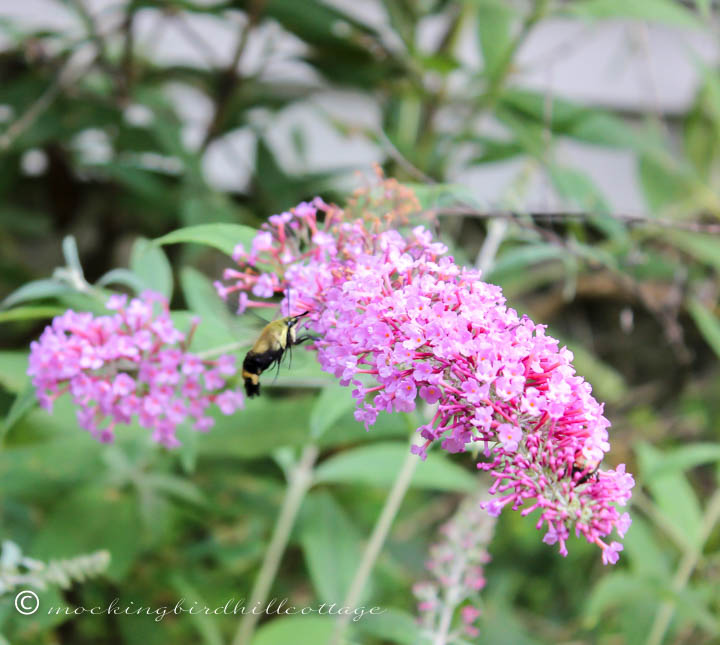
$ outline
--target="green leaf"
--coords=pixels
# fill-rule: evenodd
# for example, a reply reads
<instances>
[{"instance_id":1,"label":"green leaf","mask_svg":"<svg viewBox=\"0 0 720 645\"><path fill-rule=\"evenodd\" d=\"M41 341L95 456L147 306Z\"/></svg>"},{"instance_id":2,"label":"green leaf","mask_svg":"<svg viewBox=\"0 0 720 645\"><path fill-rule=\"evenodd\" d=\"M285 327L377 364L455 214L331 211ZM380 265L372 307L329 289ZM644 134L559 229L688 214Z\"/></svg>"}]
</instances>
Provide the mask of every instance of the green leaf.
<instances>
[{"instance_id":1,"label":"green leaf","mask_svg":"<svg viewBox=\"0 0 720 645\"><path fill-rule=\"evenodd\" d=\"M590 221L610 238L621 238L625 236L625 229L622 223L613 218L610 214L610 210L604 197L591 178L585 173L574 168L560 166L553 163L548 169L551 180L559 195L573 205L591 214Z\"/></svg>"},{"instance_id":2,"label":"green leaf","mask_svg":"<svg viewBox=\"0 0 720 645\"><path fill-rule=\"evenodd\" d=\"M113 292L108 290L102 290L98 288L91 292L83 292L75 290L71 290L58 296L60 305L79 312L88 312L97 315L107 315L108 313L106 306L107 301Z\"/></svg>"},{"instance_id":3,"label":"green leaf","mask_svg":"<svg viewBox=\"0 0 720 645\"><path fill-rule=\"evenodd\" d=\"M74 491L58 500L43 525L43 531L38 532L32 550L34 556L40 558L65 558L103 548L111 553L111 561L106 574L116 581L123 580L141 547L141 536L137 530L139 517L136 503L128 494L99 486Z\"/></svg>"},{"instance_id":4,"label":"green leaf","mask_svg":"<svg viewBox=\"0 0 720 645\"><path fill-rule=\"evenodd\" d=\"M549 167L549 174L553 184L560 196L568 200L574 205L589 212L608 212L607 204L603 196L588 175L577 169L554 164Z\"/></svg>"},{"instance_id":5,"label":"green leaf","mask_svg":"<svg viewBox=\"0 0 720 645\"><path fill-rule=\"evenodd\" d=\"M677 231L664 231L663 235L667 240L699 261L705 263L720 272L720 239L716 236L709 235L709 234L675 230Z\"/></svg>"},{"instance_id":6,"label":"green leaf","mask_svg":"<svg viewBox=\"0 0 720 645\"><path fill-rule=\"evenodd\" d=\"M188 615L193 622L200 637L200 641L206 645L223 645L224 641L217 621L214 615L203 612L192 612ZM198 589L193 585L182 575L177 574L172 577L172 585L182 597L190 599L194 602L197 601L199 606L203 606L207 607L211 603L204 599Z\"/></svg>"},{"instance_id":7,"label":"green leaf","mask_svg":"<svg viewBox=\"0 0 720 645\"><path fill-rule=\"evenodd\" d=\"M181 443L176 452L183 473L187 475L191 475L195 473L197 466L198 444L203 438L199 436L199 433L195 430L187 422L180 425L177 429L177 438Z\"/></svg>"},{"instance_id":8,"label":"green leaf","mask_svg":"<svg viewBox=\"0 0 720 645\"><path fill-rule=\"evenodd\" d=\"M681 592L671 594L677 605L677 616L680 623L696 625L710 635L716 637L720 631L720 626L715 609L716 595L716 588L712 585L707 585L711 587L704 592L694 587L684 588Z\"/></svg>"},{"instance_id":9,"label":"green leaf","mask_svg":"<svg viewBox=\"0 0 720 645\"><path fill-rule=\"evenodd\" d=\"M702 511L697 497L692 487L682 472L671 470L661 471L657 465L662 459L662 452L648 444L639 444L636 449L644 482L651 492L656 505L669 521L687 538L688 542L694 545L698 543L702 521ZM647 478L646 473L655 471L653 478Z\"/></svg>"},{"instance_id":10,"label":"green leaf","mask_svg":"<svg viewBox=\"0 0 720 645\"><path fill-rule=\"evenodd\" d=\"M27 320L35 320L39 319L50 318L64 313L65 309L52 306L30 306L28 307L19 307L0 312L0 323Z\"/></svg>"},{"instance_id":11,"label":"green leaf","mask_svg":"<svg viewBox=\"0 0 720 645\"><path fill-rule=\"evenodd\" d=\"M652 492L657 505L676 527L678 527L691 543L698 544L702 519L701 508L696 495L692 487L685 476L680 473L675 473L656 477L647 483Z\"/></svg>"},{"instance_id":12,"label":"green leaf","mask_svg":"<svg viewBox=\"0 0 720 645\"><path fill-rule=\"evenodd\" d=\"M211 408L207 413L216 420L215 426L198 443L197 447L199 456L214 456L222 458L239 458L246 459L270 455L282 446L300 446L307 442L310 410L314 404L314 397L306 395L274 399L264 394L259 397L245 401L245 409L229 417Z\"/></svg>"},{"instance_id":13,"label":"green leaf","mask_svg":"<svg viewBox=\"0 0 720 645\"><path fill-rule=\"evenodd\" d=\"M370 88L391 78L396 73L393 56L383 56L381 62L372 52L373 43L379 43L382 39L379 34L364 22L352 17L351 12L343 12L317 0L305 0L301 3L290 0L269 0L264 6L264 14L278 22L284 29L297 36L309 49L305 57L318 72L333 82L343 85L352 85ZM340 23L344 29L336 28Z\"/></svg>"},{"instance_id":14,"label":"green leaf","mask_svg":"<svg viewBox=\"0 0 720 645\"><path fill-rule=\"evenodd\" d=\"M146 286L141 278L134 272L126 269L118 268L109 271L99 278L96 283L100 287L112 284L119 284L128 287L138 294L144 290Z\"/></svg>"},{"instance_id":15,"label":"green leaf","mask_svg":"<svg viewBox=\"0 0 720 645\"><path fill-rule=\"evenodd\" d=\"M469 160L468 165L491 163L502 161L526 154L525 149L516 141L499 139L482 135L477 135L471 138L471 140L480 144L483 152Z\"/></svg>"},{"instance_id":16,"label":"green leaf","mask_svg":"<svg viewBox=\"0 0 720 645\"><path fill-rule=\"evenodd\" d=\"M496 0L480 0L477 22L484 65L484 73L489 79L494 80L503 68L511 54L512 42L511 26L516 17L516 13L513 7L507 3Z\"/></svg>"},{"instance_id":17,"label":"green leaf","mask_svg":"<svg viewBox=\"0 0 720 645\"><path fill-rule=\"evenodd\" d=\"M527 155L533 156L542 161L547 158L547 149L548 145L545 133L546 127L542 121L533 121L529 119L523 114L518 112L501 104L496 110L496 118L511 131L520 146L521 145Z\"/></svg>"},{"instance_id":18,"label":"green leaf","mask_svg":"<svg viewBox=\"0 0 720 645\"><path fill-rule=\"evenodd\" d=\"M404 439L407 435L407 425L400 415L382 412L370 430L366 430L363 424L355 419L352 411L344 415L334 424L332 432L326 433L319 438L318 442L321 447L336 447L346 445L355 445L362 442L374 442L382 440L395 440Z\"/></svg>"},{"instance_id":19,"label":"green leaf","mask_svg":"<svg viewBox=\"0 0 720 645\"><path fill-rule=\"evenodd\" d=\"M407 443L383 442L346 451L330 458L321 463L316 470L316 483L326 483L358 484L385 487L391 486L410 449ZM412 479L411 486L418 488L451 491L471 492L477 490L478 482L471 474L440 453L431 453L425 462L418 464Z\"/></svg>"},{"instance_id":20,"label":"green leaf","mask_svg":"<svg viewBox=\"0 0 720 645\"><path fill-rule=\"evenodd\" d=\"M517 246L502 252L487 275L487 279L493 282L500 282L518 273L526 273L528 269L552 260L558 260L564 262L567 255L565 250L557 246L543 242L530 245Z\"/></svg>"},{"instance_id":21,"label":"green leaf","mask_svg":"<svg viewBox=\"0 0 720 645\"><path fill-rule=\"evenodd\" d=\"M582 376L592 385L595 395L601 399L610 402L619 402L628 390L627 386L621 373L600 359L590 351L577 342L569 342L559 337L557 333L553 332L554 337L567 345L574 355L573 364L578 374Z\"/></svg>"},{"instance_id":22,"label":"green leaf","mask_svg":"<svg viewBox=\"0 0 720 645\"><path fill-rule=\"evenodd\" d=\"M156 245L144 238L138 238L132 248L130 259L130 268L142 281L146 288L162 294L167 298L171 298L173 284L171 267L164 252Z\"/></svg>"},{"instance_id":23,"label":"green leaf","mask_svg":"<svg viewBox=\"0 0 720 645\"><path fill-rule=\"evenodd\" d=\"M422 184L410 182L405 182L404 185L411 189L420 203L422 210L431 210L459 206L472 206L477 202L468 187L458 184Z\"/></svg>"},{"instance_id":24,"label":"green leaf","mask_svg":"<svg viewBox=\"0 0 720 645\"><path fill-rule=\"evenodd\" d=\"M235 337L224 324L215 317L206 314L199 323L191 340L190 351L197 353L222 347L234 347L235 352L241 351L242 347L237 346L242 340ZM171 318L175 326L181 331L186 332L190 330L193 324L197 323L198 315L194 312L183 310L171 312ZM253 337L247 336L247 348L252 345Z\"/></svg>"},{"instance_id":25,"label":"green leaf","mask_svg":"<svg viewBox=\"0 0 720 645\"><path fill-rule=\"evenodd\" d=\"M38 406L18 420L12 432L6 436L3 448L0 452L0 488L6 496L30 495L36 492L47 494L47 490L55 490L60 483L70 484L97 476L102 470L98 460L98 454L104 446L90 437L89 433L78 428L76 418L76 407L66 394L55 401L52 416ZM135 426L136 431L146 436L148 431Z\"/></svg>"},{"instance_id":26,"label":"green leaf","mask_svg":"<svg viewBox=\"0 0 720 645\"><path fill-rule=\"evenodd\" d=\"M353 626L355 630L359 631L382 640L405 645L416 645L423 642L421 632L415 616L403 610L383 607L380 613L359 621Z\"/></svg>"},{"instance_id":27,"label":"green leaf","mask_svg":"<svg viewBox=\"0 0 720 645\"><path fill-rule=\"evenodd\" d=\"M670 573L670 560L668 555L658 542L658 535L656 527L652 526L639 514L635 512L631 528L623 540L624 548L622 558L627 557L634 573L647 579L667 580Z\"/></svg>"},{"instance_id":28,"label":"green leaf","mask_svg":"<svg viewBox=\"0 0 720 645\"><path fill-rule=\"evenodd\" d=\"M121 160L117 160L106 163L89 164L85 167L91 172L101 176L106 180L111 180L120 184L123 190L119 192L122 197L128 200L133 204L140 204L142 208L151 210L154 218L174 216L177 208L177 197L174 193L174 188L168 183L167 178L157 173L138 166L133 162Z\"/></svg>"},{"instance_id":29,"label":"green leaf","mask_svg":"<svg viewBox=\"0 0 720 645\"><path fill-rule=\"evenodd\" d=\"M668 473L683 472L704 464L720 461L720 444L703 442L699 442L678 447L667 449L654 457L650 463L646 465L646 469L643 473L643 477L650 480Z\"/></svg>"},{"instance_id":30,"label":"green leaf","mask_svg":"<svg viewBox=\"0 0 720 645\"><path fill-rule=\"evenodd\" d=\"M350 409L354 407L354 400L350 394L350 390L346 387L336 384L325 386L321 392L317 399L310 416L310 436L314 439L318 439L330 428Z\"/></svg>"},{"instance_id":31,"label":"green leaf","mask_svg":"<svg viewBox=\"0 0 720 645\"><path fill-rule=\"evenodd\" d=\"M602 577L600 581L592 590L586 602L584 613L586 627L591 628L596 626L605 612L615 608L630 604L638 598L657 598L659 590L657 584L642 578L622 572L613 572Z\"/></svg>"},{"instance_id":32,"label":"green leaf","mask_svg":"<svg viewBox=\"0 0 720 645\"><path fill-rule=\"evenodd\" d=\"M549 100L545 93L526 89L506 88L500 98L500 105L525 121L531 121L537 126L550 129L555 135L568 137L592 144L626 149L630 148L639 153L654 155L663 155L665 150L662 140L656 131L648 128L631 127L619 117L607 111L587 107L564 99L554 98Z\"/></svg>"},{"instance_id":33,"label":"green leaf","mask_svg":"<svg viewBox=\"0 0 720 645\"><path fill-rule=\"evenodd\" d=\"M66 285L51 279L45 279L30 282L20 287L5 298L0 304L0 309L6 309L22 302L25 302L58 296L62 294L73 293L72 289Z\"/></svg>"},{"instance_id":34,"label":"green leaf","mask_svg":"<svg viewBox=\"0 0 720 645\"><path fill-rule=\"evenodd\" d=\"M326 490L314 493L307 497L303 504L299 535L309 573L318 599L322 602L332 603L345 598L348 591L363 550L361 535L345 511ZM363 592L363 599L372 595L368 584Z\"/></svg>"},{"instance_id":35,"label":"green leaf","mask_svg":"<svg viewBox=\"0 0 720 645\"><path fill-rule=\"evenodd\" d=\"M691 298L687 303L687 308L699 330L708 344L719 358L720 356L720 321L714 313L704 306L702 302L695 298Z\"/></svg>"},{"instance_id":36,"label":"green leaf","mask_svg":"<svg viewBox=\"0 0 720 645\"><path fill-rule=\"evenodd\" d=\"M688 115L684 124L684 148L686 156L702 179L709 184L712 180L711 175L714 160L718 156L719 144L718 133L714 131L711 122L703 115L702 108L694 107Z\"/></svg>"},{"instance_id":37,"label":"green leaf","mask_svg":"<svg viewBox=\"0 0 720 645\"><path fill-rule=\"evenodd\" d=\"M639 130L635 127L631 127L621 119L611 114L593 109L584 112L575 118L562 130L561 134L585 142L593 144L627 149L629 147L639 152L659 149L660 143L652 133Z\"/></svg>"},{"instance_id":38,"label":"green leaf","mask_svg":"<svg viewBox=\"0 0 720 645\"><path fill-rule=\"evenodd\" d=\"M182 228L155 239L153 243L161 245L180 243L195 243L213 247L231 256L236 245L242 242L246 251L250 251L257 230L240 224L217 223L193 226Z\"/></svg>"},{"instance_id":39,"label":"green leaf","mask_svg":"<svg viewBox=\"0 0 720 645\"><path fill-rule=\"evenodd\" d=\"M526 121L534 121L536 125L548 127L555 132L562 132L570 125L588 113L588 108L564 99L552 98L549 102L546 93L531 90L512 87L504 90L500 98L500 104L506 112L509 111Z\"/></svg>"},{"instance_id":40,"label":"green leaf","mask_svg":"<svg viewBox=\"0 0 720 645\"><path fill-rule=\"evenodd\" d=\"M625 18L664 23L673 26L701 28L703 25L693 14L693 13L672 0L633 0L629 3L625 0L583 0L569 5L566 11L573 15L598 19L608 19Z\"/></svg>"},{"instance_id":41,"label":"green leaf","mask_svg":"<svg viewBox=\"0 0 720 645\"><path fill-rule=\"evenodd\" d=\"M514 603L508 598L502 598L502 587L493 589L487 589L483 595L488 610L483 612L480 628L483 632L479 642L495 645L547 645L547 639L539 640L537 631L530 631L530 627L519 616ZM424 645L428 645L426 641L419 641ZM461 642L457 645L469 645Z\"/></svg>"},{"instance_id":42,"label":"green leaf","mask_svg":"<svg viewBox=\"0 0 720 645\"><path fill-rule=\"evenodd\" d=\"M185 478L169 474L159 473L150 473L142 476L139 482L141 486L146 486L151 490L176 499L192 504L202 505L207 502L206 498L198 486Z\"/></svg>"},{"instance_id":43,"label":"green leaf","mask_svg":"<svg viewBox=\"0 0 720 645\"><path fill-rule=\"evenodd\" d=\"M208 222L219 223L235 223L242 220L251 221L253 216L250 210L241 207L234 203L229 195L206 190L198 193L196 189L187 191L183 198L181 209L181 220L184 226L193 226L202 225Z\"/></svg>"},{"instance_id":44,"label":"green leaf","mask_svg":"<svg viewBox=\"0 0 720 645\"><path fill-rule=\"evenodd\" d=\"M283 365L275 376L267 374L264 379L265 385L269 387L288 387L308 389L321 389L337 382L333 376L323 370L318 362L316 353L301 346L292 349L292 360Z\"/></svg>"},{"instance_id":45,"label":"green leaf","mask_svg":"<svg viewBox=\"0 0 720 645\"><path fill-rule=\"evenodd\" d=\"M0 429L0 443L9 431L31 410L37 405L36 391L32 383L28 380L27 385L15 398Z\"/></svg>"},{"instance_id":46,"label":"green leaf","mask_svg":"<svg viewBox=\"0 0 720 645\"><path fill-rule=\"evenodd\" d=\"M292 643L319 644L328 642L333 633L335 622L334 617L310 615L295 615L274 619L263 625L257 632L250 645L288 645ZM301 607L293 607L294 610L300 611Z\"/></svg>"},{"instance_id":47,"label":"green leaf","mask_svg":"<svg viewBox=\"0 0 720 645\"><path fill-rule=\"evenodd\" d=\"M15 393L19 392L26 384L27 380L28 358L28 352L24 350L0 351L0 385L9 391Z\"/></svg>"},{"instance_id":48,"label":"green leaf","mask_svg":"<svg viewBox=\"0 0 720 645\"><path fill-rule=\"evenodd\" d=\"M246 341L249 348L257 337L264 322L253 312L240 316L228 310L228 304L221 299L208 277L196 269L186 266L180 270L180 280L184 297L191 310L198 315L200 322L192 341L192 351L202 351L235 344L241 341ZM234 351L244 353L237 347Z\"/></svg>"},{"instance_id":49,"label":"green leaf","mask_svg":"<svg viewBox=\"0 0 720 645\"><path fill-rule=\"evenodd\" d=\"M704 106L709 116L717 129L720 123L720 80L717 75L717 70L712 66L698 61L697 63L704 83L701 96L705 99Z\"/></svg>"},{"instance_id":50,"label":"green leaf","mask_svg":"<svg viewBox=\"0 0 720 645\"><path fill-rule=\"evenodd\" d=\"M695 0L695 4L698 10L701 14L704 19L709 19L711 16L711 12L712 0Z\"/></svg>"},{"instance_id":51,"label":"green leaf","mask_svg":"<svg viewBox=\"0 0 720 645\"><path fill-rule=\"evenodd\" d=\"M226 304L220 297L207 276L192 267L186 266L180 270L180 278L183 294L190 309L199 315L203 322L210 321L222 325L229 331L241 329L242 325L238 324L242 318L229 312Z\"/></svg>"},{"instance_id":52,"label":"green leaf","mask_svg":"<svg viewBox=\"0 0 720 645\"><path fill-rule=\"evenodd\" d=\"M695 190L694 178L688 169L672 163L668 159L654 155L641 155L638 168L640 181L647 203L651 211L660 211L670 205L680 203L689 199Z\"/></svg>"}]
</instances>

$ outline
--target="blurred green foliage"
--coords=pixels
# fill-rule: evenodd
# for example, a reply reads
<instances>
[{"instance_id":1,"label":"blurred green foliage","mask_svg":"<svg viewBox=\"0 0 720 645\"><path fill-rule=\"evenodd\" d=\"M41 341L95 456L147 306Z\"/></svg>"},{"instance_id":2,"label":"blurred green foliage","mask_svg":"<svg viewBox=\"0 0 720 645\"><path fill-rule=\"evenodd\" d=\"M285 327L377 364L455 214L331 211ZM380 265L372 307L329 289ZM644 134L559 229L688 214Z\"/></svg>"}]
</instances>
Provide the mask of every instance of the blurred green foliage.
<instances>
[{"instance_id":1,"label":"blurred green foliage","mask_svg":"<svg viewBox=\"0 0 720 645\"><path fill-rule=\"evenodd\" d=\"M34 558L56 559L107 548L113 556L106 576L69 591L41 592L41 605L106 605L115 597L147 606L173 605L181 597L211 606L247 598L283 499L286 477L304 444L317 441L321 456L271 593L299 605L341 600L407 446L408 424L401 418L384 417L369 434L351 418L349 397L304 357L280 376L271 392L232 418L221 417L206 437L187 432L182 449L169 454L150 444L141 429L129 428L114 446L102 446L78 430L69 401L60 400L52 417L35 408L25 375L28 342L64 307L97 310L96 290L153 288L172 296L177 323L186 327L194 313L204 317L193 346L198 350L252 340L252 324L237 318L216 299L211 283L229 263L226 255L270 214L320 193L327 200L343 200L351 167L308 172L291 169L272 140L278 118L322 90L341 90L372 98L379 109L380 128L364 127L315 105L344 146L359 137L378 146L386 173L413 184L425 206L441 212L441 231L457 258L480 263L516 307L544 323L575 352L578 370L593 384L613 423L611 463L627 462L639 481L621 565L603 570L596 549L575 541L565 561L542 543L530 520L508 512L499 522L484 598L481 643L711 643L720 638L720 533L717 529L720 449L718 274L720 267L720 77L716 68L699 63L700 85L690 110L671 119L586 106L513 83L519 50L540 24L555 17L592 25L610 18L715 32L713 2L664 0L386 1L378 5L389 21L385 31L356 16L317 0L121 2L111 21L92 2L55 2L81 25L79 30L24 29L9 18L0 23L5 45L0 59L0 293L9 296L0 307L0 411L5 412L0 455L1 532ZM366 602L391 609L379 623L355 623L349 637L356 643L414 643L412 583L423 577L423 561L438 522L451 515L460 497L478 484L471 455L433 455L418 470L366 592ZM19 616L5 597L0 600L0 631L10 643L226 643L236 630L238 616L113 617ZM612 212L608 198L585 172L557 161L555 147L567 141L630 152L637 161L639 185L651 216L635 218ZM299 46L294 61L308 71L293 82L240 66L256 35L270 26ZM227 135L242 130L251 133L250 180L232 192L209 184L203 159L216 144L236 163ZM196 64L162 63L137 43L135 25L150 10L156 30L172 22L198 51ZM463 170L501 165L511 159L523 162L503 201L489 209L454 181ZM330 628L323 617L269 619L257 632L256 644L321 643ZM235 49L218 63L188 17L236 24ZM552 217L518 209L532 177L546 177L566 208ZM211 110L195 139L187 136L182 101L167 89L180 86L200 94ZM471 30L482 66L474 71L456 54L462 31ZM285 143L302 159L314 134L299 129ZM432 48L418 46L421 31L433 19L442 26Z\"/></svg>"}]
</instances>

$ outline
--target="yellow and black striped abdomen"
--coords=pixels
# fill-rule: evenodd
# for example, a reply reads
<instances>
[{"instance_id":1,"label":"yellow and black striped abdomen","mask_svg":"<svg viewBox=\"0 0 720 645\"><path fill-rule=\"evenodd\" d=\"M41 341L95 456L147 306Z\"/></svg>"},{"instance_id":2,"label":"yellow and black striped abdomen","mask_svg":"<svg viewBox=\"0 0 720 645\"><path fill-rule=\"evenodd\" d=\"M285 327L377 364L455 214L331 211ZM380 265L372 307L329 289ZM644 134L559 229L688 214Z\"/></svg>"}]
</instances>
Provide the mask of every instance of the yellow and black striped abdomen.
<instances>
[{"instance_id":1,"label":"yellow and black striped abdomen","mask_svg":"<svg viewBox=\"0 0 720 645\"><path fill-rule=\"evenodd\" d=\"M262 331L256 342L246 356L243 362L242 375L248 397L253 397L260 393L259 375L281 359L287 347L288 337L288 327L286 319L282 319L268 324Z\"/></svg>"}]
</instances>

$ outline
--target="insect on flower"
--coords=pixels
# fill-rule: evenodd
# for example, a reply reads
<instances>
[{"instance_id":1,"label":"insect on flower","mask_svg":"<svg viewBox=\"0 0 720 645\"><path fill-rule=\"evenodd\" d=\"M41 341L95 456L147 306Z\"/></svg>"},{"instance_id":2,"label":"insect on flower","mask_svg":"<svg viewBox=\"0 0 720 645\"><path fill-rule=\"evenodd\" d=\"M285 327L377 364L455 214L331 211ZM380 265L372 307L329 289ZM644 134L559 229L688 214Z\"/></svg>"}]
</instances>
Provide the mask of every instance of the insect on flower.
<instances>
[{"instance_id":1,"label":"insect on flower","mask_svg":"<svg viewBox=\"0 0 720 645\"><path fill-rule=\"evenodd\" d=\"M544 332L546 328L508 307L499 287L483 281L478 271L457 265L444 246L421 224L408 231L396 227L397 206L377 220L351 205L346 211L315 199L272 218L256 236L251 253L238 255L237 261L243 271L231 270L226 277L235 284L218 286L221 296L239 290L250 307L247 292L259 297L261 267L271 266L277 275L273 290L290 283L303 309L309 309L313 330L323 340L316 345L320 366L353 390L357 405L354 417L370 428L381 412L411 412L421 399L438 407L431 422L418 428L426 443L412 447L422 458L435 440L448 452L462 452L470 442L483 442L485 458L477 464L494 478L489 492L497 497L481 504L494 517L506 506L527 515L540 508L539 529L546 525L545 544L557 544L561 555L567 555L566 542L572 530L603 549L603 563L615 563L620 548L606 538L615 530L622 538L631 519L616 508L627 504L635 481L621 463L614 471L598 468L609 448L608 421L602 404L592 396L590 385L574 371L572 353ZM282 343L264 358L268 366L281 357ZM253 351L262 355L271 347L265 342ZM288 335L287 321L275 328ZM252 306L273 306L269 303L253 302Z\"/></svg>"},{"instance_id":2,"label":"insect on flower","mask_svg":"<svg viewBox=\"0 0 720 645\"><path fill-rule=\"evenodd\" d=\"M591 479L595 478L601 464L602 459L592 459L587 457L580 451L579 451L572 466L572 476L580 475L579 479L575 482L578 485L585 483Z\"/></svg>"},{"instance_id":3,"label":"insect on flower","mask_svg":"<svg viewBox=\"0 0 720 645\"><path fill-rule=\"evenodd\" d=\"M260 387L259 378L262 373L275 364L279 365L286 350L291 350L292 346L313 339L309 334L297 336L296 326L300 319L310 312L306 311L301 314L294 316L290 316L268 323L263 329L255 342L244 358L242 370L246 393L249 398L260 394Z\"/></svg>"}]
</instances>

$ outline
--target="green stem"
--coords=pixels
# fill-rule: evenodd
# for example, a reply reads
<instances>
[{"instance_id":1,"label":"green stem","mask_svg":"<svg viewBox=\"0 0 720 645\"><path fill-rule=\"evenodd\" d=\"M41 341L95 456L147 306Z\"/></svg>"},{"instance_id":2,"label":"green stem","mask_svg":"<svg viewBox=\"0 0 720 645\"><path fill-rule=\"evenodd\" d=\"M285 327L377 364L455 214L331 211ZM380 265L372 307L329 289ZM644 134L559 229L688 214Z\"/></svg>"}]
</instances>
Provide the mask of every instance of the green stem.
<instances>
[{"instance_id":1,"label":"green stem","mask_svg":"<svg viewBox=\"0 0 720 645\"><path fill-rule=\"evenodd\" d=\"M276 576L281 559L287 546L290 534L303 500L313 481L313 468L318 455L318 448L310 443L305 448L298 462L289 474L285 496L273 533L272 537L253 587L249 604L250 613L244 615L233 640L233 645L248 645L251 641L260 614L252 612L254 608L266 603L273 582Z\"/></svg>"},{"instance_id":2,"label":"green stem","mask_svg":"<svg viewBox=\"0 0 720 645\"><path fill-rule=\"evenodd\" d=\"M508 229L509 221L505 220L492 219L488 224L487 234L476 259L476 267L480 270L483 275L487 275L493 267L497 253L504 239Z\"/></svg>"},{"instance_id":3,"label":"green stem","mask_svg":"<svg viewBox=\"0 0 720 645\"><path fill-rule=\"evenodd\" d=\"M474 133L477 120L492 110L501 96L507 82L513 71L513 62L518 51L538 22L544 18L549 8L549 0L535 0L529 14L524 18L517 36L512 40L497 67L487 79L487 83L485 89L472 105L472 112L468 116L467 126L460 133L460 138L464 139ZM490 71L484 69L483 73L487 75Z\"/></svg>"},{"instance_id":4,"label":"green stem","mask_svg":"<svg viewBox=\"0 0 720 645\"><path fill-rule=\"evenodd\" d=\"M673 522L666 517L652 501L649 497L644 494L642 490L633 491L632 502L635 507L639 509L674 542L676 546L682 553L691 548L690 541L681 529L677 528Z\"/></svg>"},{"instance_id":5,"label":"green stem","mask_svg":"<svg viewBox=\"0 0 720 645\"><path fill-rule=\"evenodd\" d=\"M506 82L512 70L512 64L517 52L528 36L534 27L545 15L548 8L549 0L535 0L533 8L523 22L519 32L510 44L498 68L491 78L487 89L481 100L480 108L492 108L499 97Z\"/></svg>"},{"instance_id":6,"label":"green stem","mask_svg":"<svg viewBox=\"0 0 720 645\"><path fill-rule=\"evenodd\" d=\"M415 470L420 460L418 456L409 452L399 472L387 497L383 508L364 551L342 606L355 608L360 600L363 591L402 502L409 487ZM352 614L348 613L339 616L329 645L339 645L349 624Z\"/></svg>"},{"instance_id":7,"label":"green stem","mask_svg":"<svg viewBox=\"0 0 720 645\"><path fill-rule=\"evenodd\" d=\"M697 541L685 551L679 563L678 568L672 582L671 589L676 594L680 593L686 586L701 556L704 545L715 525L720 519L720 489L717 489L707 505ZM655 617L646 645L661 645L673 616L675 609L675 602L671 600L661 604Z\"/></svg>"}]
</instances>

